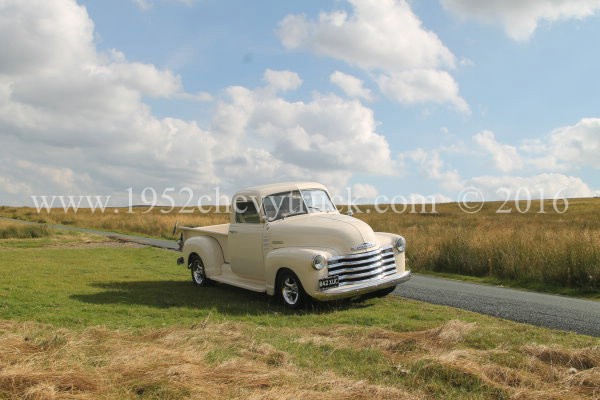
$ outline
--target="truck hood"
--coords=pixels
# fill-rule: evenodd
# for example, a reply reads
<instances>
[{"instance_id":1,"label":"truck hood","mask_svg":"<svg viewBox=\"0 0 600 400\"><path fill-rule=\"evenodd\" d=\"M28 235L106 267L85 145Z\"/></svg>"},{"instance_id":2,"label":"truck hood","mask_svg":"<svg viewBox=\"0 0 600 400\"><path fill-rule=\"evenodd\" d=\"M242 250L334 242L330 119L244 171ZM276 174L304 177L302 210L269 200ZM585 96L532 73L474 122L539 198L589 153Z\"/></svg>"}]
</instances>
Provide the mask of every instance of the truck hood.
<instances>
[{"instance_id":1,"label":"truck hood","mask_svg":"<svg viewBox=\"0 0 600 400\"><path fill-rule=\"evenodd\" d=\"M272 248L285 247L315 247L332 249L340 255L361 252L374 247L365 244L369 243L379 245L377 238L369 225L362 221L346 215L331 213L316 213L290 217L282 220L269 223L266 231Z\"/></svg>"}]
</instances>

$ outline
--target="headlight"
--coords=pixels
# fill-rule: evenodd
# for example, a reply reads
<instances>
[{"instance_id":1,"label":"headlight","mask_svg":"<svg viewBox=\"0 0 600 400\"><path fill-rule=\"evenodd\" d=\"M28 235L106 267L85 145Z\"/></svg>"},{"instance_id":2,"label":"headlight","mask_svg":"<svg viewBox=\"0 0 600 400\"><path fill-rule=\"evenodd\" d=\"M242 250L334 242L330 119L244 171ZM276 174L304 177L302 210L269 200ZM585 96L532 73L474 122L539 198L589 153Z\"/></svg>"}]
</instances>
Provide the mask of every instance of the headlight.
<instances>
[{"instance_id":1,"label":"headlight","mask_svg":"<svg viewBox=\"0 0 600 400\"><path fill-rule=\"evenodd\" d=\"M317 255L313 258L312 263L313 269L320 270L327 266L327 259L321 255Z\"/></svg>"},{"instance_id":2,"label":"headlight","mask_svg":"<svg viewBox=\"0 0 600 400\"><path fill-rule=\"evenodd\" d=\"M394 246L397 251L400 252L404 252L406 248L406 241L403 237L399 237L396 241Z\"/></svg>"}]
</instances>

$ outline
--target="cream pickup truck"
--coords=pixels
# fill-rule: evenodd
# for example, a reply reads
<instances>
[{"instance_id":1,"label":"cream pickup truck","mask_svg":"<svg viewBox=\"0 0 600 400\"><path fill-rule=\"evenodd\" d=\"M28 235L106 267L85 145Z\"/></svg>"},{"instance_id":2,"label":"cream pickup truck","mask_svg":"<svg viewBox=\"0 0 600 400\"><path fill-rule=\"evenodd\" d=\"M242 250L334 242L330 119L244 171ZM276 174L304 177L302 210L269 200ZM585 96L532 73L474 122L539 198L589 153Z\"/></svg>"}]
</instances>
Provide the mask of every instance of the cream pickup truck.
<instances>
[{"instance_id":1,"label":"cream pickup truck","mask_svg":"<svg viewBox=\"0 0 600 400\"><path fill-rule=\"evenodd\" d=\"M190 270L193 282L199 286L219 282L279 297L286 307L298 308L314 299L321 301L352 297L366 294L385 295L391 293L397 285L410 279L411 273L405 267L406 240L397 234L374 232L368 224L350 216L340 214L332 202L326 188L322 184L307 182L295 182L247 188L234 194L230 223L203 227L181 227L182 255L177 264L186 264Z\"/></svg>"}]
</instances>

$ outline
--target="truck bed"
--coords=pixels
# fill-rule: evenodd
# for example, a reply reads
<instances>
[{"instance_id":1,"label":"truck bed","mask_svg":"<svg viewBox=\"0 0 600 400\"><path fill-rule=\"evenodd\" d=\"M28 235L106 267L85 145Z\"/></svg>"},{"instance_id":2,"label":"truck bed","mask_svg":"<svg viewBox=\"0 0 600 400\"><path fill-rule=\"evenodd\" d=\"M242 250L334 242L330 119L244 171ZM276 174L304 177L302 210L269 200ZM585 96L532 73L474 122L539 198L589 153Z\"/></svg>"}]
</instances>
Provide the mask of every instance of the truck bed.
<instances>
[{"instance_id":1,"label":"truck bed","mask_svg":"<svg viewBox=\"0 0 600 400\"><path fill-rule=\"evenodd\" d=\"M230 223L225 224L213 225L209 226L197 227L180 227L181 231L183 232L184 240L186 240L192 237L201 236L208 236L213 238L217 240L223 252L225 262L229 262L228 247L228 236Z\"/></svg>"},{"instance_id":2,"label":"truck bed","mask_svg":"<svg viewBox=\"0 0 600 400\"><path fill-rule=\"evenodd\" d=\"M184 237L188 232L189 237L204 235L223 235L228 236L230 223L225 224L213 225L209 226L197 227L180 227L184 232Z\"/></svg>"}]
</instances>

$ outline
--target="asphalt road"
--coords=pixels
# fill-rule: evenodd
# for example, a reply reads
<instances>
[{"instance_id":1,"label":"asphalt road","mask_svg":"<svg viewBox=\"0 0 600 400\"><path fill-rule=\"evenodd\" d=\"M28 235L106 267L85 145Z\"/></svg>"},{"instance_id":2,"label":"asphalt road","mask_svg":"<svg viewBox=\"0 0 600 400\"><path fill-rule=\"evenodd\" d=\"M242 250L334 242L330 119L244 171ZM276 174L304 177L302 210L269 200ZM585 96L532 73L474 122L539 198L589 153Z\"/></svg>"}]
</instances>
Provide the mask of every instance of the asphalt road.
<instances>
[{"instance_id":1,"label":"asphalt road","mask_svg":"<svg viewBox=\"0 0 600 400\"><path fill-rule=\"evenodd\" d=\"M600 302L578 299L567 297L464 282L413 274L411 280L398 286L394 293L399 296L441 305L446 305L523 323L600 337ZM49 224L51 228L84 232L102 235L121 240L177 251L178 247L174 240L163 240L77 227ZM36 223L9 219L0 217L0 219L30 224Z\"/></svg>"},{"instance_id":2,"label":"asphalt road","mask_svg":"<svg viewBox=\"0 0 600 400\"><path fill-rule=\"evenodd\" d=\"M413 275L410 281L398 286L394 293L400 296L436 304L451 306L497 317L544 327L575 332L600 337L600 302L585 300L500 287L489 286L419 275Z\"/></svg>"}]
</instances>

